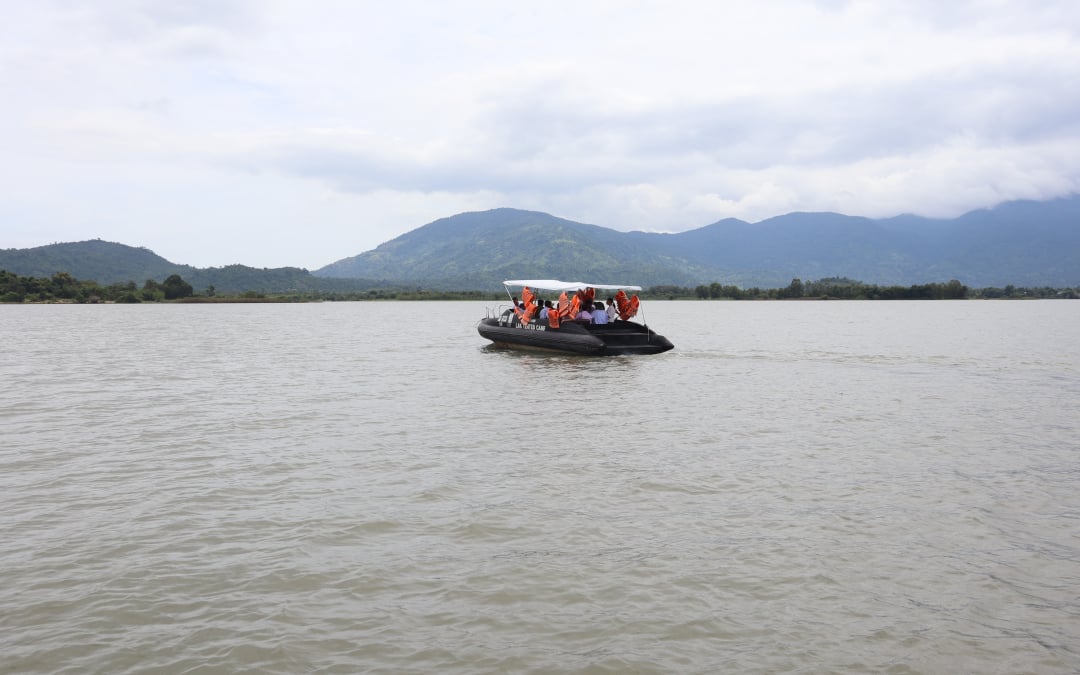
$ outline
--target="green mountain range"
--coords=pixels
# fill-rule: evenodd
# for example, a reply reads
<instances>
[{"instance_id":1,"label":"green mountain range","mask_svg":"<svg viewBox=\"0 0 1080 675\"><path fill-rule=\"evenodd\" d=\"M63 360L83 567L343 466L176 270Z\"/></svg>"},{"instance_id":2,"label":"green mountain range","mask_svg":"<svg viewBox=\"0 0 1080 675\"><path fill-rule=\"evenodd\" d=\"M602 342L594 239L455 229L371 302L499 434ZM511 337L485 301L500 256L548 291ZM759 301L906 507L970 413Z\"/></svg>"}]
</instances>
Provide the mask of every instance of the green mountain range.
<instances>
[{"instance_id":1,"label":"green mountain range","mask_svg":"<svg viewBox=\"0 0 1080 675\"><path fill-rule=\"evenodd\" d=\"M879 220L828 213L793 213L752 224L732 218L678 234L622 232L562 219L543 213L506 209L461 214L437 220L385 243L371 251L333 263L314 272L315 276L421 282L435 287L488 288L507 278L573 278L600 282L690 286L714 281L741 286L780 287L797 278L847 277L875 284L914 284L955 279L973 287L1010 285L1071 287L1080 284L1080 200L1080 196L1046 202L1017 201L947 220L908 216Z\"/></svg>"},{"instance_id":2,"label":"green mountain range","mask_svg":"<svg viewBox=\"0 0 1080 675\"><path fill-rule=\"evenodd\" d=\"M699 283L707 278L707 268L691 263L683 257L660 254L638 243L632 235L597 226L574 222L543 213L502 208L483 212L465 213L441 219L400 236L366 253L339 261L315 271L315 276L341 278L361 277L389 282L416 280L433 287L472 289L499 288L502 280L513 278L584 278L598 282L610 279L615 282L647 285Z\"/></svg>"},{"instance_id":3,"label":"green mountain range","mask_svg":"<svg viewBox=\"0 0 1080 675\"><path fill-rule=\"evenodd\" d=\"M908 285L957 279L970 287L1019 286L1080 287L1080 196L1045 202L1018 201L948 219L928 219L910 215L878 220L827 213L793 213L752 224L731 218L678 234L623 232L563 219L544 213L504 208L452 216L434 221L361 254L340 260L313 272L293 267L261 269L237 265L218 268L199 268L173 263L146 249L97 240L0 251L0 268L24 276L49 276L58 271L103 284L162 280L176 273L200 291L211 285L220 293L259 292L341 292L396 287L466 290L498 289L502 280L512 278L561 278L607 283L692 286L716 282L738 286L782 287L795 278L846 277L877 285Z\"/></svg>"},{"instance_id":4,"label":"green mountain range","mask_svg":"<svg viewBox=\"0 0 1080 675\"><path fill-rule=\"evenodd\" d=\"M148 279L161 282L171 275L179 275L200 293L212 285L217 292L231 294L252 291L270 293L299 292L337 292L365 290L375 287L372 283L356 280L317 278L306 270L292 267L265 269L236 265L214 268L199 268L174 263L145 248L98 240L62 243L27 249L0 249L0 268L21 276L48 277L57 272L67 272L76 279L91 280L103 285L132 282L141 286Z\"/></svg>"}]
</instances>

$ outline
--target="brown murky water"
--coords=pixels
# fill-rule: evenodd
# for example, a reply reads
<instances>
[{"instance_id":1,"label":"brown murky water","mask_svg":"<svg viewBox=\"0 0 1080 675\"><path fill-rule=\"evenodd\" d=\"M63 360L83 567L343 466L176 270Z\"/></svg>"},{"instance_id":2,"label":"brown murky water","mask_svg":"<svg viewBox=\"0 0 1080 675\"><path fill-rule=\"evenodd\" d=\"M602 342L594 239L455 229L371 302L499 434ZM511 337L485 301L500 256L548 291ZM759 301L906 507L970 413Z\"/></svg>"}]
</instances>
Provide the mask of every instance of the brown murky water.
<instances>
[{"instance_id":1,"label":"brown murky water","mask_svg":"<svg viewBox=\"0 0 1080 675\"><path fill-rule=\"evenodd\" d=\"M237 306L0 306L0 673L256 672L705 672L1072 673L1080 662L1080 302L646 302L646 319L677 348L656 357L589 359L493 351L474 331L484 303L361 303Z\"/></svg>"}]
</instances>

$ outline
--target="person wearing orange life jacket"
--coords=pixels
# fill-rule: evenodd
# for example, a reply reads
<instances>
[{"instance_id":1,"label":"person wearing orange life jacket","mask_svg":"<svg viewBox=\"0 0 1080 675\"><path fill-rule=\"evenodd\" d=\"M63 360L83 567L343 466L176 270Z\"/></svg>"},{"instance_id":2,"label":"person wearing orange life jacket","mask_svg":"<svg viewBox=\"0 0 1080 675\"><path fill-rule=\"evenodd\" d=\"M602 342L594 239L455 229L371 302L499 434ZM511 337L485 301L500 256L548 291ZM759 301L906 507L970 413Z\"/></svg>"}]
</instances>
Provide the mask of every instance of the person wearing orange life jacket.
<instances>
[{"instance_id":1,"label":"person wearing orange life jacket","mask_svg":"<svg viewBox=\"0 0 1080 675\"><path fill-rule=\"evenodd\" d=\"M533 301L536 296L528 286L524 286L522 294L522 302L518 304L516 296L512 298L515 306L513 310L521 324L527 324L535 314L537 309Z\"/></svg>"},{"instance_id":2,"label":"person wearing orange life jacket","mask_svg":"<svg viewBox=\"0 0 1080 675\"><path fill-rule=\"evenodd\" d=\"M556 307L552 306L548 308L547 319L549 328L558 329L560 326L560 311ZM549 305L550 301L548 301Z\"/></svg>"},{"instance_id":3,"label":"person wearing orange life jacket","mask_svg":"<svg viewBox=\"0 0 1080 675\"><path fill-rule=\"evenodd\" d=\"M539 306L535 303L530 303L520 317L520 321L522 325L526 325L531 322L533 318L536 314Z\"/></svg>"}]
</instances>

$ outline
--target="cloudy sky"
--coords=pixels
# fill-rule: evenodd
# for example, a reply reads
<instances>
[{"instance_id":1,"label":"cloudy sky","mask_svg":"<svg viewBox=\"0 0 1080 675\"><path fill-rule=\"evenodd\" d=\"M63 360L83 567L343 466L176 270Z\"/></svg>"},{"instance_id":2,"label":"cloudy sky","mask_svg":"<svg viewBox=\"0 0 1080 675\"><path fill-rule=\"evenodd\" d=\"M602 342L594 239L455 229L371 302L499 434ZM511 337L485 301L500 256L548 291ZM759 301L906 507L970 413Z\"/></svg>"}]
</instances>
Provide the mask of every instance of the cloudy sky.
<instances>
[{"instance_id":1,"label":"cloudy sky","mask_svg":"<svg viewBox=\"0 0 1080 675\"><path fill-rule=\"evenodd\" d=\"M0 47L0 249L97 238L150 248L171 261L199 266L318 267L361 252L442 216L503 206L530 209L621 230L682 231L734 216L751 222L793 211L827 210L879 218L908 212L945 218L1012 199L1047 199L1080 192L1080 2L1030 0L757 0L491 1L237 0L12 0L3 4Z\"/></svg>"}]
</instances>

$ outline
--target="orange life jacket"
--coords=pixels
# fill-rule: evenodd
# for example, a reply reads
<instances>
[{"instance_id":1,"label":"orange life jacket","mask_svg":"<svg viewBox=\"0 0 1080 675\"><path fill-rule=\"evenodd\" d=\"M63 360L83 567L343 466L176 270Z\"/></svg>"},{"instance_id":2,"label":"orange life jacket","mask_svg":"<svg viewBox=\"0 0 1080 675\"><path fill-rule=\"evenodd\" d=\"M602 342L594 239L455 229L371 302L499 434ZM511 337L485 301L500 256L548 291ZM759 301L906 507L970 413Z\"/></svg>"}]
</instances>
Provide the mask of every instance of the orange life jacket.
<instances>
[{"instance_id":1,"label":"orange life jacket","mask_svg":"<svg viewBox=\"0 0 1080 675\"><path fill-rule=\"evenodd\" d=\"M616 307L621 319L623 313L629 306L629 299L624 290L620 289L614 297Z\"/></svg>"},{"instance_id":2,"label":"orange life jacket","mask_svg":"<svg viewBox=\"0 0 1080 675\"><path fill-rule=\"evenodd\" d=\"M514 311L518 318L523 324L528 322L525 316L529 306L535 296L529 288L526 285L523 289L521 306L515 306Z\"/></svg>"},{"instance_id":3,"label":"orange life jacket","mask_svg":"<svg viewBox=\"0 0 1080 675\"><path fill-rule=\"evenodd\" d=\"M532 319L538 311L538 307L536 303L530 303L526 308L523 314L520 318L521 325L527 325Z\"/></svg>"},{"instance_id":4,"label":"orange life jacket","mask_svg":"<svg viewBox=\"0 0 1080 675\"><path fill-rule=\"evenodd\" d=\"M619 315L619 319L624 320L628 320L637 314L640 303L637 294L630 298L627 297L624 291L620 289L616 295L615 300Z\"/></svg>"},{"instance_id":5,"label":"orange life jacket","mask_svg":"<svg viewBox=\"0 0 1080 675\"><path fill-rule=\"evenodd\" d=\"M565 290L560 296L556 307L553 307L548 313L548 318L549 326L558 329L561 319L566 317L568 313L568 299Z\"/></svg>"},{"instance_id":6,"label":"orange life jacket","mask_svg":"<svg viewBox=\"0 0 1080 675\"><path fill-rule=\"evenodd\" d=\"M576 295L568 302L564 302L562 298L560 300L560 308L559 313L561 317L568 318L571 320L575 319L580 308L580 299L578 295Z\"/></svg>"}]
</instances>

